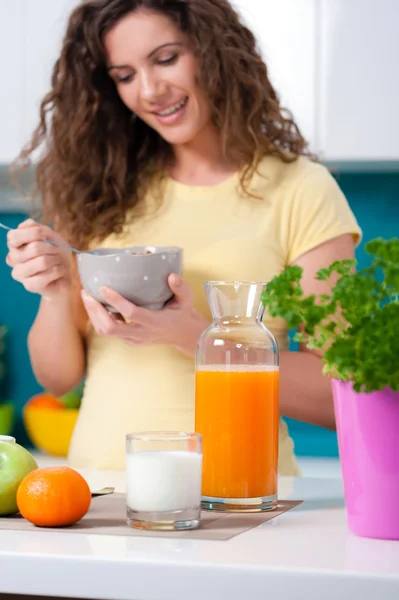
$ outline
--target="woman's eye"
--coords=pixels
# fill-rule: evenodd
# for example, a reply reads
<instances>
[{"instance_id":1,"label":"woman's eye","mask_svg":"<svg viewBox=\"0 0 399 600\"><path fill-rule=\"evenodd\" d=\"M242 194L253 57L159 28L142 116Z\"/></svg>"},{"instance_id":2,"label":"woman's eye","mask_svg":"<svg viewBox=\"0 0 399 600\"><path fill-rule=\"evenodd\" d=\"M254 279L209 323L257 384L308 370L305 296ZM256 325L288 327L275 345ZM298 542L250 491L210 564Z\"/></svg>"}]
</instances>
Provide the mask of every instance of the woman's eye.
<instances>
[{"instance_id":1,"label":"woman's eye","mask_svg":"<svg viewBox=\"0 0 399 600\"><path fill-rule=\"evenodd\" d=\"M120 76L116 77L116 83L120 84L122 83L126 83L130 82L133 78L133 76L132 74L128 74L130 75Z\"/></svg>"},{"instance_id":2,"label":"woman's eye","mask_svg":"<svg viewBox=\"0 0 399 600\"><path fill-rule=\"evenodd\" d=\"M161 65L167 65L172 64L177 61L178 55L176 54L173 55L165 59L159 60L158 59L158 64Z\"/></svg>"}]
</instances>

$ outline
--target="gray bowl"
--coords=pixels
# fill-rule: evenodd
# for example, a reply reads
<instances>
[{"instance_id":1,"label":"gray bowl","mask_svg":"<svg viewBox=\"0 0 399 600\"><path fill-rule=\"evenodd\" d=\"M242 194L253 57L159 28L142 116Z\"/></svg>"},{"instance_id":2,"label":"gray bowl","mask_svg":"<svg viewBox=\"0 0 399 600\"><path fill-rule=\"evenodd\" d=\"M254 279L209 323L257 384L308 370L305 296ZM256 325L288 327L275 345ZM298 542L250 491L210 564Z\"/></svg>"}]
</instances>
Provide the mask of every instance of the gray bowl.
<instances>
[{"instance_id":1,"label":"gray bowl","mask_svg":"<svg viewBox=\"0 0 399 600\"><path fill-rule=\"evenodd\" d=\"M136 246L122 249L99 249L94 253L81 253L78 257L78 269L81 282L83 287L87 293L100 302L110 311L115 312L113 308L107 305L100 293L101 287L105 286L109 287L131 302L138 306L160 311L173 294L168 284L168 276L173 273L181 275L183 252L181 248L170 246L165 247L143 246Z\"/></svg>"}]
</instances>

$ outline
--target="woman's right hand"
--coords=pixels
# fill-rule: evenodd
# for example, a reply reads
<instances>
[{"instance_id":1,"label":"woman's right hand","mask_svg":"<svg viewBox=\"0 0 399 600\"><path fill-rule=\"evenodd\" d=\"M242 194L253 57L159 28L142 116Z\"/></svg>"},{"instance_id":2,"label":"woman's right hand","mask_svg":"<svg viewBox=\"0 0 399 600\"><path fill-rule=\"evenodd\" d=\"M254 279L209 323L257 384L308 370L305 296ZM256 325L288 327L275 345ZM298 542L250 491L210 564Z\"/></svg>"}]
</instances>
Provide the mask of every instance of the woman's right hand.
<instances>
[{"instance_id":1,"label":"woman's right hand","mask_svg":"<svg viewBox=\"0 0 399 600\"><path fill-rule=\"evenodd\" d=\"M23 285L27 291L39 294L45 297L53 297L69 290L72 278L72 258L70 252L57 247L42 240L47 238L66 245L62 237L52 229L36 222L32 219L28 219L19 225L17 229L7 232L7 243L9 251L6 260L7 265L12 268L12 277Z\"/></svg>"}]
</instances>

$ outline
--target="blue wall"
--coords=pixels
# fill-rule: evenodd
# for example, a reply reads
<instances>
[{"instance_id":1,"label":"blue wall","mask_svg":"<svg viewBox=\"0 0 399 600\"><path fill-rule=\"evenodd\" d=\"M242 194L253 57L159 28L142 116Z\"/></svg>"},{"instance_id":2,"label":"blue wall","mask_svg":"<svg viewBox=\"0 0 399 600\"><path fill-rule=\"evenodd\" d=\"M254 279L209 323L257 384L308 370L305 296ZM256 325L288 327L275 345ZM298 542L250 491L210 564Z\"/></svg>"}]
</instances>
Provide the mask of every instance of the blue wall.
<instances>
[{"instance_id":1,"label":"blue wall","mask_svg":"<svg viewBox=\"0 0 399 600\"><path fill-rule=\"evenodd\" d=\"M17 420L15 434L20 444L26 444L28 440L23 429L21 421L21 409L30 396L41 390L36 382L31 369L26 344L27 335L39 305L39 296L27 293L23 287L12 279L10 275L10 269L4 262L7 252L5 231L0 230L0 324L6 325L8 332L6 343L7 347L6 354L6 376L2 390L2 399L14 401L17 406ZM27 217L21 214L0 214L0 220L10 227L14 227Z\"/></svg>"},{"instance_id":2,"label":"blue wall","mask_svg":"<svg viewBox=\"0 0 399 600\"><path fill-rule=\"evenodd\" d=\"M22 428L20 411L29 397L40 390L33 376L26 347L26 339L28 331L38 307L39 298L26 292L22 287L11 279L9 270L4 261L6 254L5 236L0 232L0 324L6 325L9 331L7 343L7 378L3 387L6 391L7 397L15 401L18 408L18 420L16 428L16 434L20 443L26 443L26 438ZM356 254L361 266L367 263L367 257L363 249L366 241L378 235L389 237L399 236L399 173L383 174L341 174L336 177L347 197L364 233L364 239ZM338 456L335 433L294 421L288 419L290 429L295 441L297 455L305 456ZM12 227L17 225L24 217L18 214L0 214L0 220Z\"/></svg>"}]
</instances>

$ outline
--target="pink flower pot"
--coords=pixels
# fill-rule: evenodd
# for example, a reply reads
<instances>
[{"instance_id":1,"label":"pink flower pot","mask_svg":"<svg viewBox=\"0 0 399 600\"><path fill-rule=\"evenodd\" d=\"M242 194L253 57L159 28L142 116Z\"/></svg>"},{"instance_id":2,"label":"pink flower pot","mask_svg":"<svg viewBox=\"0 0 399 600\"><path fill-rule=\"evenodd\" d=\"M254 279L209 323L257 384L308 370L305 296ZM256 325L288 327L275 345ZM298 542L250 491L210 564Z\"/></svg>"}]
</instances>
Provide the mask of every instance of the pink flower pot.
<instances>
[{"instance_id":1,"label":"pink flower pot","mask_svg":"<svg viewBox=\"0 0 399 600\"><path fill-rule=\"evenodd\" d=\"M332 381L340 459L343 478L348 527L355 535L372 538L399 540L399 393L388 389L367 394L354 392L351 382Z\"/></svg>"}]
</instances>

